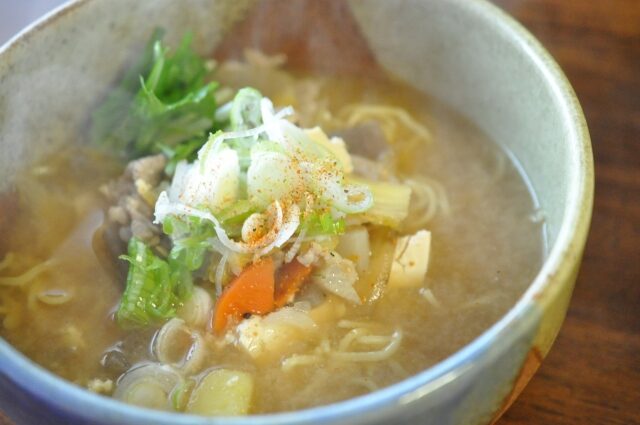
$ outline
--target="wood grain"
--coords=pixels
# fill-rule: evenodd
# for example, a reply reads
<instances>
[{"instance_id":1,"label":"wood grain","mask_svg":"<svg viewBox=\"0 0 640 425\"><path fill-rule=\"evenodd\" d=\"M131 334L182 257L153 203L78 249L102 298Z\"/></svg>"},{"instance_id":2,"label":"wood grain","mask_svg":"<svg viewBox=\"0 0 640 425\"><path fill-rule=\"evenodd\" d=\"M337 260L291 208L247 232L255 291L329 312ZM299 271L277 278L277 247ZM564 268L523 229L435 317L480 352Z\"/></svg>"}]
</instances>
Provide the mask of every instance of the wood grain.
<instances>
[{"instance_id":1,"label":"wood grain","mask_svg":"<svg viewBox=\"0 0 640 425\"><path fill-rule=\"evenodd\" d=\"M582 267L567 318L556 343L539 371L515 403L497 424L624 425L640 424L640 1L636 0L494 0L497 4L521 21L549 50L565 71L581 102L590 128L596 166L595 204L591 230Z\"/></svg>"},{"instance_id":2,"label":"wood grain","mask_svg":"<svg viewBox=\"0 0 640 425\"><path fill-rule=\"evenodd\" d=\"M521 21L550 51L565 71L580 98L591 131L596 167L596 193L592 227L584 257L584 261L566 321L557 341L539 371L498 424L503 425L537 424L570 425L640 425L640 0L493 0ZM0 413L0 425L6 424Z\"/></svg>"}]
</instances>

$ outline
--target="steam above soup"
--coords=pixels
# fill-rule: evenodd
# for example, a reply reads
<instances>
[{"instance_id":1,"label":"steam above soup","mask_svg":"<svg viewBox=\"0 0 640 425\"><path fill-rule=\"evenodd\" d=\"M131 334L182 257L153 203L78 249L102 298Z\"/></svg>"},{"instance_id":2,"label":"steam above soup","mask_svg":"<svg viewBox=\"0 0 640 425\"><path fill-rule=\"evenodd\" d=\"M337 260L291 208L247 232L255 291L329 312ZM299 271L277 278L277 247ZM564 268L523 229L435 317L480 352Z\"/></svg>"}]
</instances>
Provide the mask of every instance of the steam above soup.
<instances>
[{"instance_id":1,"label":"steam above soup","mask_svg":"<svg viewBox=\"0 0 640 425\"><path fill-rule=\"evenodd\" d=\"M57 154L23 172L16 182L19 212L14 227L1 229L5 242L0 269L0 334L33 359L58 374L93 391L141 406L207 415L238 415L292 410L343 400L395 383L445 358L492 324L515 302L537 270L542 256L541 232L530 193L508 157L465 120L407 87L381 78L340 78L291 74L283 69L284 59L249 51L244 62L209 63L192 52L188 37L172 52L155 33L144 54L94 112L87 146L61 148Z\"/></svg>"}]
</instances>

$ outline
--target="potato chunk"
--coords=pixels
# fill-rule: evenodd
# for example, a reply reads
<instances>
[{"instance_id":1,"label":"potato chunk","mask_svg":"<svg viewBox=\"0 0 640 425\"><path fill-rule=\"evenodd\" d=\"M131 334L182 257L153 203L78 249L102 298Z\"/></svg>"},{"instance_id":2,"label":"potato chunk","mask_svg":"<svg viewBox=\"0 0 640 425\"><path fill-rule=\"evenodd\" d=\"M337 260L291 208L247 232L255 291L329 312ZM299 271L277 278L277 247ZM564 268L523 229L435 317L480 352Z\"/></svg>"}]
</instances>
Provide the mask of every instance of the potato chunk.
<instances>
[{"instance_id":1,"label":"potato chunk","mask_svg":"<svg viewBox=\"0 0 640 425\"><path fill-rule=\"evenodd\" d=\"M196 414L207 416L235 416L248 414L250 409L254 385L253 377L249 374L244 372L226 369L217 369L210 372L204 377L193 391L186 408L186 412Z\"/></svg>"}]
</instances>

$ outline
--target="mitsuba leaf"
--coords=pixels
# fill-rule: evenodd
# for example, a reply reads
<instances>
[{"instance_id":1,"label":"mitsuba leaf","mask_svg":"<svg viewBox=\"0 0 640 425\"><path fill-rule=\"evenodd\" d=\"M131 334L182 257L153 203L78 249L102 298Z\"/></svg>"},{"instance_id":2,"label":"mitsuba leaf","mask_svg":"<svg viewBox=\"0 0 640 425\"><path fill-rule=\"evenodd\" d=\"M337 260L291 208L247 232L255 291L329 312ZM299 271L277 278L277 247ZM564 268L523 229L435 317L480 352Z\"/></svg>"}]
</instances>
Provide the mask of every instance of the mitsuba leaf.
<instances>
[{"instance_id":1,"label":"mitsuba leaf","mask_svg":"<svg viewBox=\"0 0 640 425\"><path fill-rule=\"evenodd\" d=\"M211 70L206 61L194 52L191 47L192 36L187 33L173 55L162 42L163 31L158 30L153 35L140 58L125 74L117 87L113 89L92 116L90 135L92 143L131 159L152 153L163 152L171 159L175 157L182 159L191 159L198 148L204 144L208 132L215 130L214 116L216 108L215 92L218 86L216 82L205 82ZM189 142L186 148L181 147L182 142Z\"/></svg>"}]
</instances>

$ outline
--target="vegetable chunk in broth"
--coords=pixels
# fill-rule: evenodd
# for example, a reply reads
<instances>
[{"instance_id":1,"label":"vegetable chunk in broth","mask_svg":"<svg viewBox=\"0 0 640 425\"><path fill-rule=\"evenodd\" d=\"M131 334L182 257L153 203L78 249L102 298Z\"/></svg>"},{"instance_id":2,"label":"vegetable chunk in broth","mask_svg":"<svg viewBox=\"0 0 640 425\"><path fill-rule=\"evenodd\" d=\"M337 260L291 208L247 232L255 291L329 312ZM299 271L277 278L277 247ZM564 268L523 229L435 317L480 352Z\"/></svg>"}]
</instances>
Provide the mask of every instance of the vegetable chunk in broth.
<instances>
[{"instance_id":1,"label":"vegetable chunk in broth","mask_svg":"<svg viewBox=\"0 0 640 425\"><path fill-rule=\"evenodd\" d=\"M191 52L189 36L175 51L165 46L157 32L139 62L94 112L87 143L81 147L62 145L55 155L25 169L2 204L13 205L11 225L0 223L0 335L45 368L89 390L145 407L207 415L240 415L295 410L344 400L393 384L443 360L496 322L516 301L536 274L543 257L542 224L531 193L512 159L475 126L440 103L388 77L332 77L287 71L285 58L247 50L245 60L211 63Z\"/></svg>"}]
</instances>

